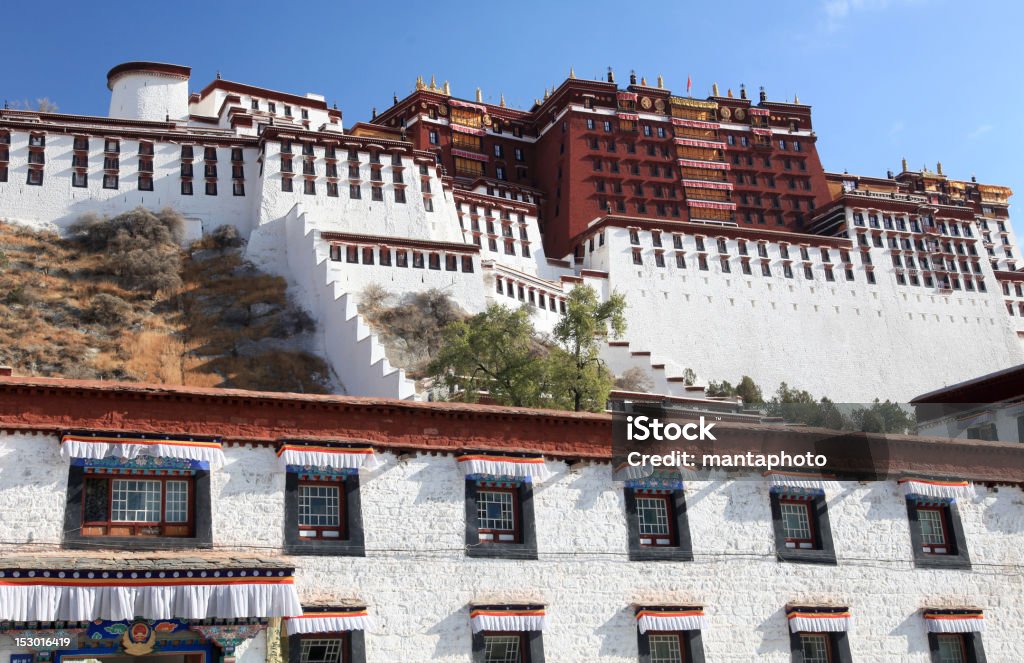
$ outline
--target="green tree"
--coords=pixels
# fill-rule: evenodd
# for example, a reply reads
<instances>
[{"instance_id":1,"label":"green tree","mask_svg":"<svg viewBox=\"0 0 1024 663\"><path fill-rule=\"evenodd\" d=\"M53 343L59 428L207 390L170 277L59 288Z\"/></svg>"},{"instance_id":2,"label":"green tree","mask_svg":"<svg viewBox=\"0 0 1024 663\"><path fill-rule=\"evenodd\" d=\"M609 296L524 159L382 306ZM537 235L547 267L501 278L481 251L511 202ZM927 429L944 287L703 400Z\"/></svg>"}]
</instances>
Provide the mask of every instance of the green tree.
<instances>
[{"instance_id":1,"label":"green tree","mask_svg":"<svg viewBox=\"0 0 1024 663\"><path fill-rule=\"evenodd\" d=\"M570 292L566 300L566 313L555 326L552 336L557 345L550 354L547 362L551 379L552 397L556 406L577 411L603 411L615 378L600 357L601 343L610 336L615 339L624 334L626 328L625 311L626 305L625 298L619 293L612 294L605 302L599 301L597 292L589 286L578 286Z\"/></svg>"},{"instance_id":2,"label":"green tree","mask_svg":"<svg viewBox=\"0 0 1024 663\"><path fill-rule=\"evenodd\" d=\"M737 395L736 387L735 387L729 382L725 380L719 382L709 381L705 391L707 396L712 397L733 397Z\"/></svg>"},{"instance_id":3,"label":"green tree","mask_svg":"<svg viewBox=\"0 0 1024 663\"><path fill-rule=\"evenodd\" d=\"M429 365L428 372L464 401L473 402L479 399L481 392L486 392L495 402L505 405L536 407L541 406L546 384L545 348L536 339L527 306L512 310L501 305L491 304L485 311L468 319L451 322L444 328L442 345L436 357Z\"/></svg>"},{"instance_id":4,"label":"green tree","mask_svg":"<svg viewBox=\"0 0 1024 663\"><path fill-rule=\"evenodd\" d=\"M766 403L765 412L769 415L783 418L786 422L799 423L811 426L841 429L849 427L849 421L832 401L824 397L818 400L811 394L805 390L790 388L787 383L783 382L770 402Z\"/></svg>"},{"instance_id":5,"label":"green tree","mask_svg":"<svg viewBox=\"0 0 1024 663\"><path fill-rule=\"evenodd\" d=\"M735 390L735 394L743 399L744 405L758 405L763 404L763 397L761 389L749 376L743 375Z\"/></svg>"},{"instance_id":6,"label":"green tree","mask_svg":"<svg viewBox=\"0 0 1024 663\"><path fill-rule=\"evenodd\" d=\"M857 409L852 412L851 417L852 427L856 430L865 432L906 434L916 423L916 418L897 404L888 400L881 402L876 398L870 407Z\"/></svg>"}]
</instances>

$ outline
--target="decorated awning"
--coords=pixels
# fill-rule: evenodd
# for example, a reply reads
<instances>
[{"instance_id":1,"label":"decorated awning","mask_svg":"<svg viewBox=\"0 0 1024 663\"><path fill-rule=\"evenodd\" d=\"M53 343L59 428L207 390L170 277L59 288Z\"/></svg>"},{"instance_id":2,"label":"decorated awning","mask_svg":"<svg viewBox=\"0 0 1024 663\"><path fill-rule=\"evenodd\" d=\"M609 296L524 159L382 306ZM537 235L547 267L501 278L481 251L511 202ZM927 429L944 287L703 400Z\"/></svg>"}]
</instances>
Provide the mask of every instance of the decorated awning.
<instances>
[{"instance_id":1,"label":"decorated awning","mask_svg":"<svg viewBox=\"0 0 1024 663\"><path fill-rule=\"evenodd\" d=\"M457 457L457 462L465 475L483 475L499 477L513 477L536 482L546 481L551 475L542 456L512 456L482 453L483 454L466 454Z\"/></svg>"},{"instance_id":2,"label":"decorated awning","mask_svg":"<svg viewBox=\"0 0 1024 663\"><path fill-rule=\"evenodd\" d=\"M351 469L376 469L381 464L372 447L360 445L356 446L338 446L292 442L283 442L277 452L281 466L286 472L289 467L310 468L328 468L336 470Z\"/></svg>"},{"instance_id":3,"label":"decorated awning","mask_svg":"<svg viewBox=\"0 0 1024 663\"><path fill-rule=\"evenodd\" d=\"M477 110L481 112L486 112L486 107L482 105L474 103L463 101L456 99L449 99L448 103L452 106L457 107Z\"/></svg>"},{"instance_id":4,"label":"decorated awning","mask_svg":"<svg viewBox=\"0 0 1024 663\"><path fill-rule=\"evenodd\" d=\"M972 488L971 482L965 481L948 481L905 478L898 481L903 486L905 495L944 499L953 499L970 496Z\"/></svg>"},{"instance_id":5,"label":"decorated awning","mask_svg":"<svg viewBox=\"0 0 1024 663\"><path fill-rule=\"evenodd\" d=\"M679 631L706 630L707 626L705 614L702 607L639 607L636 613L638 628L641 634L651 631Z\"/></svg>"},{"instance_id":6,"label":"decorated awning","mask_svg":"<svg viewBox=\"0 0 1024 663\"><path fill-rule=\"evenodd\" d=\"M286 618L286 631L288 635L320 633L330 633L360 630L371 630L373 624L366 608L341 609L317 612L308 612L301 615Z\"/></svg>"},{"instance_id":7,"label":"decorated awning","mask_svg":"<svg viewBox=\"0 0 1024 663\"><path fill-rule=\"evenodd\" d=\"M617 94L617 101L637 101L638 97L638 93L619 91Z\"/></svg>"},{"instance_id":8,"label":"decorated awning","mask_svg":"<svg viewBox=\"0 0 1024 663\"><path fill-rule=\"evenodd\" d=\"M717 130L721 126L719 122L711 122L672 117L671 120L672 124L676 126L681 126L693 128L712 129Z\"/></svg>"},{"instance_id":9,"label":"decorated awning","mask_svg":"<svg viewBox=\"0 0 1024 663\"><path fill-rule=\"evenodd\" d=\"M852 622L852 616L847 608L827 608L800 607L787 609L787 619L789 623L791 632L845 632L849 630Z\"/></svg>"},{"instance_id":10,"label":"decorated awning","mask_svg":"<svg viewBox=\"0 0 1024 663\"><path fill-rule=\"evenodd\" d=\"M468 151L456 149L452 149L451 152L453 156L475 160L482 161L487 161L490 159L485 155Z\"/></svg>"},{"instance_id":11,"label":"decorated awning","mask_svg":"<svg viewBox=\"0 0 1024 663\"><path fill-rule=\"evenodd\" d=\"M771 471L764 474L769 481L772 490L789 490L835 492L840 489L840 484L831 476L779 471Z\"/></svg>"},{"instance_id":12,"label":"decorated awning","mask_svg":"<svg viewBox=\"0 0 1024 663\"><path fill-rule=\"evenodd\" d=\"M454 132L478 136L482 136L486 135L486 131L481 128L471 127L462 125L455 122L453 122L449 125Z\"/></svg>"},{"instance_id":13,"label":"decorated awning","mask_svg":"<svg viewBox=\"0 0 1024 663\"><path fill-rule=\"evenodd\" d=\"M148 456L181 459L208 463L212 467L223 466L224 458L220 438L208 438L143 434L112 434L66 433L61 437L61 456L67 460L74 459L84 459L97 460L105 458L121 458L134 459L140 456Z\"/></svg>"},{"instance_id":14,"label":"decorated awning","mask_svg":"<svg viewBox=\"0 0 1024 663\"><path fill-rule=\"evenodd\" d=\"M714 170L730 170L732 165L727 162L695 160L691 159L678 159L677 162L679 166L683 167L698 168L702 168Z\"/></svg>"},{"instance_id":15,"label":"decorated awning","mask_svg":"<svg viewBox=\"0 0 1024 663\"><path fill-rule=\"evenodd\" d=\"M526 606L477 606L472 608L470 615L473 632L490 631L542 631L548 626L544 606L524 605Z\"/></svg>"},{"instance_id":16,"label":"decorated awning","mask_svg":"<svg viewBox=\"0 0 1024 663\"><path fill-rule=\"evenodd\" d=\"M762 128L752 128L752 132L756 135L763 136L771 136L771 130Z\"/></svg>"},{"instance_id":17,"label":"decorated awning","mask_svg":"<svg viewBox=\"0 0 1024 663\"><path fill-rule=\"evenodd\" d=\"M635 113L621 112L617 112L617 117L622 120L633 121L639 121L639 115Z\"/></svg>"},{"instance_id":18,"label":"decorated awning","mask_svg":"<svg viewBox=\"0 0 1024 663\"><path fill-rule=\"evenodd\" d=\"M732 183L689 179L683 179L682 184L688 187L701 188L719 190L733 190L734 186Z\"/></svg>"},{"instance_id":19,"label":"decorated awning","mask_svg":"<svg viewBox=\"0 0 1024 663\"><path fill-rule=\"evenodd\" d=\"M689 207L720 210L736 210L736 204L729 202L718 202L688 199L686 202Z\"/></svg>"},{"instance_id":20,"label":"decorated awning","mask_svg":"<svg viewBox=\"0 0 1024 663\"><path fill-rule=\"evenodd\" d=\"M636 466L624 463L613 469L613 481L624 482L625 488L640 489L669 490L673 491L685 489L684 479L691 479L695 476L693 472L683 467L677 468L662 467Z\"/></svg>"},{"instance_id":21,"label":"decorated awning","mask_svg":"<svg viewBox=\"0 0 1024 663\"><path fill-rule=\"evenodd\" d=\"M924 610L923 616L931 633L964 633L981 632L985 630L983 611L974 609L941 609L932 610Z\"/></svg>"},{"instance_id":22,"label":"decorated awning","mask_svg":"<svg viewBox=\"0 0 1024 663\"><path fill-rule=\"evenodd\" d=\"M0 622L130 620L139 617L146 619L230 619L284 617L303 614L293 583L293 569L268 560L225 559L187 562L179 559L126 558L120 554L116 558L77 558L58 565L46 564L43 558L33 558L28 565L10 557L0 562Z\"/></svg>"},{"instance_id":23,"label":"decorated awning","mask_svg":"<svg viewBox=\"0 0 1024 663\"><path fill-rule=\"evenodd\" d=\"M723 149L726 145L721 142L677 137L674 140L677 145L713 149Z\"/></svg>"},{"instance_id":24,"label":"decorated awning","mask_svg":"<svg viewBox=\"0 0 1024 663\"><path fill-rule=\"evenodd\" d=\"M759 108L753 107L749 109L749 115L760 116L770 116L770 110Z\"/></svg>"}]
</instances>

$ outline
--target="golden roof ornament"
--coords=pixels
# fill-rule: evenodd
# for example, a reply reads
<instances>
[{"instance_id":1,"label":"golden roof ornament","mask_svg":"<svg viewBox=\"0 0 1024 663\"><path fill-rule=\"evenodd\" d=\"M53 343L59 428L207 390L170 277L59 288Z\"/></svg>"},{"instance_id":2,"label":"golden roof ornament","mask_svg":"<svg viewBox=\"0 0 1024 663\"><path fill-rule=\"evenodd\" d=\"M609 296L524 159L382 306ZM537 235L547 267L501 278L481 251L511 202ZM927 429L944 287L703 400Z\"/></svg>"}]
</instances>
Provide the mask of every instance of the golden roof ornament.
<instances>
[{"instance_id":1,"label":"golden roof ornament","mask_svg":"<svg viewBox=\"0 0 1024 663\"><path fill-rule=\"evenodd\" d=\"M659 74L657 78L657 86L660 90L664 88L664 80L663 76Z\"/></svg>"},{"instance_id":2,"label":"golden roof ornament","mask_svg":"<svg viewBox=\"0 0 1024 663\"><path fill-rule=\"evenodd\" d=\"M794 97L794 104L800 104L799 98L797 94L795 94Z\"/></svg>"},{"instance_id":3,"label":"golden roof ornament","mask_svg":"<svg viewBox=\"0 0 1024 663\"><path fill-rule=\"evenodd\" d=\"M446 80L443 85L443 93L447 96L451 96L450 85L448 81Z\"/></svg>"},{"instance_id":4,"label":"golden roof ornament","mask_svg":"<svg viewBox=\"0 0 1024 663\"><path fill-rule=\"evenodd\" d=\"M937 173L940 175L944 174L943 173L942 164L940 160L938 163L937 161Z\"/></svg>"},{"instance_id":5,"label":"golden roof ornament","mask_svg":"<svg viewBox=\"0 0 1024 663\"><path fill-rule=\"evenodd\" d=\"M719 90L717 82L713 83L712 92L712 96L719 96Z\"/></svg>"},{"instance_id":6,"label":"golden roof ornament","mask_svg":"<svg viewBox=\"0 0 1024 663\"><path fill-rule=\"evenodd\" d=\"M727 97L730 98L734 98L734 96L731 88L728 88L727 91Z\"/></svg>"},{"instance_id":7,"label":"golden roof ornament","mask_svg":"<svg viewBox=\"0 0 1024 663\"><path fill-rule=\"evenodd\" d=\"M647 82L645 77L641 77L641 85L643 86L647 86Z\"/></svg>"},{"instance_id":8,"label":"golden roof ornament","mask_svg":"<svg viewBox=\"0 0 1024 663\"><path fill-rule=\"evenodd\" d=\"M483 103L482 92L481 88L478 87L476 90L476 102L479 103Z\"/></svg>"},{"instance_id":9,"label":"golden roof ornament","mask_svg":"<svg viewBox=\"0 0 1024 663\"><path fill-rule=\"evenodd\" d=\"M576 77L574 70L575 69L571 67L570 69L569 76L570 79L575 79Z\"/></svg>"},{"instance_id":10,"label":"golden roof ornament","mask_svg":"<svg viewBox=\"0 0 1024 663\"><path fill-rule=\"evenodd\" d=\"M908 168L907 160L904 156L904 158L902 158L902 170L903 172L907 172Z\"/></svg>"},{"instance_id":11,"label":"golden roof ornament","mask_svg":"<svg viewBox=\"0 0 1024 663\"><path fill-rule=\"evenodd\" d=\"M500 107L505 108L506 104L505 99L503 93L501 93L500 98Z\"/></svg>"},{"instance_id":12,"label":"golden roof ornament","mask_svg":"<svg viewBox=\"0 0 1024 663\"><path fill-rule=\"evenodd\" d=\"M417 76L415 87L416 90L423 90L425 87L422 76Z\"/></svg>"},{"instance_id":13,"label":"golden roof ornament","mask_svg":"<svg viewBox=\"0 0 1024 663\"><path fill-rule=\"evenodd\" d=\"M439 90L436 83L436 79L434 75L431 76L430 86L430 90L435 92Z\"/></svg>"}]
</instances>

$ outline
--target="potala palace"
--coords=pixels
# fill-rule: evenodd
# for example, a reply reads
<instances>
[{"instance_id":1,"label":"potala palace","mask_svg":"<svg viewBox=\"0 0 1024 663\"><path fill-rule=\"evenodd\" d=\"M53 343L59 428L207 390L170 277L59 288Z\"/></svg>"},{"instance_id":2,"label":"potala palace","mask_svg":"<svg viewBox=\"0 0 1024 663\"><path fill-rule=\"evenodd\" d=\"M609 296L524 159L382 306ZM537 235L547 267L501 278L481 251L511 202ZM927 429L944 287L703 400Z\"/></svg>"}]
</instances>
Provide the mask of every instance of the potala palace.
<instances>
[{"instance_id":1,"label":"potala palace","mask_svg":"<svg viewBox=\"0 0 1024 663\"><path fill-rule=\"evenodd\" d=\"M570 76L527 111L454 97L448 84L417 80L414 91L368 121L344 128L341 111L317 94L296 95L217 78L194 92L188 66L133 61L114 67L106 77L111 94L108 117L0 110L0 217L35 226L64 228L87 212L115 215L136 207L173 207L186 216L191 239L229 223L248 237L247 258L289 279L320 324L324 352L350 395L416 398L414 384L384 358L383 349L355 311L361 291L372 283L396 292L441 288L471 313L494 301L535 308L534 325L545 331L558 319L566 292L579 284L591 284L602 296L621 291L629 301L627 336L608 345L604 358L616 373L637 365L651 371L659 394L687 395L683 369L693 369L701 380L736 379L744 373L770 388L783 381L837 401L898 400L1024 361L1024 276L1008 214L1008 188L949 178L938 167L872 177L826 172L818 157L809 105L749 97L745 88L699 99L674 95L663 84L632 76L621 89L610 70L604 82Z\"/></svg>"}]
</instances>

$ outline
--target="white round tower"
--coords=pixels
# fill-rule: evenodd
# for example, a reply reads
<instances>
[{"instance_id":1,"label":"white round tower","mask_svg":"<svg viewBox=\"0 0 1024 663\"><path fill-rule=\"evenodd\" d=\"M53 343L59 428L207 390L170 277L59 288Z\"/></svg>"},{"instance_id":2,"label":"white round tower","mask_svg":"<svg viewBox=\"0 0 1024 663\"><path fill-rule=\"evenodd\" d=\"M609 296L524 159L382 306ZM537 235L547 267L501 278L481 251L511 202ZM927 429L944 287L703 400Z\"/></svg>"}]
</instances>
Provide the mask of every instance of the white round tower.
<instances>
[{"instance_id":1,"label":"white round tower","mask_svg":"<svg viewBox=\"0 0 1024 663\"><path fill-rule=\"evenodd\" d=\"M107 79L111 95L108 117L115 118L150 121L187 120L189 113L189 89L190 67L178 65L152 62L128 62L116 66L108 72Z\"/></svg>"}]
</instances>

